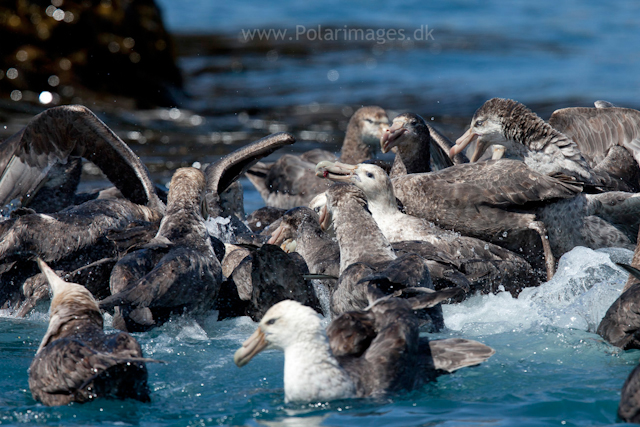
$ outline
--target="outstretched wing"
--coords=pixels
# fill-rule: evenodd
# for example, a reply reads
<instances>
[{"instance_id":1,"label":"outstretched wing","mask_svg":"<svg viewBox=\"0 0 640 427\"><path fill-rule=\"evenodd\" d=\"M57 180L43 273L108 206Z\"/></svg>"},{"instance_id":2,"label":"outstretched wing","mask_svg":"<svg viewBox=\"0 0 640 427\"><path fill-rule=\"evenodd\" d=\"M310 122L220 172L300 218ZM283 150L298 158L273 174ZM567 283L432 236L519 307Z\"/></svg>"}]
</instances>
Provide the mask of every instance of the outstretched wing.
<instances>
[{"instance_id":1,"label":"outstretched wing","mask_svg":"<svg viewBox=\"0 0 640 427\"><path fill-rule=\"evenodd\" d=\"M640 165L640 111L632 109L612 107L606 108L590 108L580 107L556 110L548 121L552 126L577 143L581 152L593 167L601 162L606 156L610 148L618 145L623 146L631 152L636 161Z\"/></svg>"},{"instance_id":2,"label":"outstretched wing","mask_svg":"<svg viewBox=\"0 0 640 427\"><path fill-rule=\"evenodd\" d=\"M210 212L217 212L218 196L222 192L241 175L258 162L262 158L272 153L276 150L287 145L293 144L296 140L294 136L288 133L282 132L268 136L238 149L222 158L218 161L208 166L205 170L207 181L206 199Z\"/></svg>"},{"instance_id":3,"label":"outstretched wing","mask_svg":"<svg viewBox=\"0 0 640 427\"><path fill-rule=\"evenodd\" d=\"M157 196L147 170L140 160L126 144L86 107L74 105L51 108L34 117L25 128L5 141L0 146L0 207L17 198L31 197L43 183L51 168L58 164L65 164L72 157L82 157L96 164L123 195L133 202L164 210L164 206Z\"/></svg>"}]
</instances>

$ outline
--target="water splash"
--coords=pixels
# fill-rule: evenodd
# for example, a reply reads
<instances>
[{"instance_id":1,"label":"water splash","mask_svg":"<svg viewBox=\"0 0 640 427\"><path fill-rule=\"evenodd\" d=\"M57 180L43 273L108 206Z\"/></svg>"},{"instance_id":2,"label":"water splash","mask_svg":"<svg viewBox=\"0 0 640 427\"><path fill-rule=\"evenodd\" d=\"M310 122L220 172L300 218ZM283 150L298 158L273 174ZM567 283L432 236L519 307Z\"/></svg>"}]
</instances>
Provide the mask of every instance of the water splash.
<instances>
[{"instance_id":1,"label":"water splash","mask_svg":"<svg viewBox=\"0 0 640 427\"><path fill-rule=\"evenodd\" d=\"M444 306L445 323L449 329L466 333L487 335L509 332L536 330L549 326L594 332L607 310L620 294L629 275L614 264L617 262L630 263L633 254L630 250L615 248L593 250L582 247L576 247L561 258L556 275L548 282L542 283L539 287L526 289L515 299L507 292L502 292L495 295L477 295L460 304Z\"/></svg>"},{"instance_id":2,"label":"water splash","mask_svg":"<svg viewBox=\"0 0 640 427\"><path fill-rule=\"evenodd\" d=\"M324 315L327 319L331 319L330 310L330 292L327 286L322 280L315 279L311 281L314 290L316 295L319 301Z\"/></svg>"},{"instance_id":3,"label":"water splash","mask_svg":"<svg viewBox=\"0 0 640 427\"><path fill-rule=\"evenodd\" d=\"M231 219L229 218L217 217L215 218L209 217L205 223L205 224L210 235L224 242L231 242L235 235L233 228L231 224Z\"/></svg>"}]
</instances>

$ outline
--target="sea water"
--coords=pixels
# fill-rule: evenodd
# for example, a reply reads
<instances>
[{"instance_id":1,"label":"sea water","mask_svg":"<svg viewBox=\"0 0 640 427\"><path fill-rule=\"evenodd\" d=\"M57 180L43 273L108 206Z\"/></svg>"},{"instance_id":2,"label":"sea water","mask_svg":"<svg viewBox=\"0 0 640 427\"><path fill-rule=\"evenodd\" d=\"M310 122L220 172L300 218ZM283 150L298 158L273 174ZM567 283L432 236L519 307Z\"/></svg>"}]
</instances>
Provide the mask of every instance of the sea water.
<instances>
[{"instance_id":1,"label":"sea water","mask_svg":"<svg viewBox=\"0 0 640 427\"><path fill-rule=\"evenodd\" d=\"M432 338L465 337L493 346L497 353L484 364L441 377L424 388L379 399L355 399L328 403L284 404L282 353L265 351L240 370L232 362L233 353L257 326L247 317L217 321L215 313L200 319L178 317L152 332L134 334L148 356L168 363L148 365L152 403L104 400L49 409L34 401L29 391L27 370L47 327L48 315L38 311L21 320L0 312L0 425L128 426L267 425L409 426L414 425L578 426L615 424L621 385L640 359L639 351L622 351L607 344L594 332L599 320L619 294L627 277L612 261L629 261L632 253L622 250L596 251L578 247L561 259L557 275L549 282L513 298L507 293L472 297L460 304L444 306L446 329ZM310 111L324 103L353 106L370 103L397 110L465 118L464 127L475 109L491 96L509 97L540 107L586 105L599 98L637 108L640 89L638 82L639 4L635 1L595 2L514 1L469 1L307 2L284 0L276 10L257 0L229 2L159 0L170 32L216 34L235 39L245 29L327 25L335 27L415 29L427 24L435 37L426 43L370 45L347 43L329 48L320 42L300 51L205 53L178 59L190 97L184 106L206 118L196 131L162 135L171 139L165 150L181 148L192 134L211 136L209 132L250 130L245 116L263 118L275 110L307 106ZM173 160L171 171L181 162L210 162L219 155L208 142L190 146L189 156ZM255 189L244 179L246 211L263 206ZM157 146L134 146L147 165L163 152ZM322 129L327 123L303 124L303 130ZM144 120L135 115L135 130L144 131ZM306 138L298 131L298 147ZM270 129L254 131L264 137ZM242 68L227 66L238 60Z\"/></svg>"},{"instance_id":2,"label":"sea water","mask_svg":"<svg viewBox=\"0 0 640 427\"><path fill-rule=\"evenodd\" d=\"M493 97L513 98L531 107L537 103L536 112L545 116L556 108L580 105L591 106L596 99L605 99L623 106L637 108L640 91L637 76L640 63L637 47L640 43L640 3L633 0L561 2L550 0L483 1L443 0L345 1L341 0L309 1L284 0L267 7L259 0L245 0L224 4L207 0L158 0L167 26L174 34L215 34L233 40L237 49L181 58L180 65L186 77L186 88L197 100L193 107L214 111L260 110L311 104L381 105L385 108L434 115L470 116L486 100ZM403 30L408 37L413 37L416 30L427 26L432 36L426 40L393 41L391 37L367 43L337 33L336 42L320 40L307 30L316 29L394 31ZM264 44L270 51L242 50L243 33L257 29L288 30L283 40L265 39Z\"/></svg>"},{"instance_id":3,"label":"sea water","mask_svg":"<svg viewBox=\"0 0 640 427\"><path fill-rule=\"evenodd\" d=\"M152 403L100 399L87 404L50 408L34 402L28 388L28 367L47 328L48 314L38 311L23 319L10 318L4 313L0 324L0 424L85 426L90 425L126 426L267 425L306 426L310 425L371 426L468 425L539 426L558 425L610 425L616 423L616 411L623 382L638 362L639 351L622 351L604 342L594 331L606 310L621 292L627 276L614 262L630 262L632 252L622 249L594 250L578 247L561 258L556 277L537 288L525 289L517 299L504 292L493 295L476 295L460 304L444 306L446 329L430 338L462 337L478 340L494 348L497 353L482 365L446 375L418 390L396 394L382 399L351 399L328 403L288 404L284 402L283 381L283 353L266 350L241 369L233 364L233 354L258 325L246 317L217 321L215 312L201 318L178 317L151 332L134 334L141 343L145 356L161 360L167 364L148 364Z\"/></svg>"}]
</instances>

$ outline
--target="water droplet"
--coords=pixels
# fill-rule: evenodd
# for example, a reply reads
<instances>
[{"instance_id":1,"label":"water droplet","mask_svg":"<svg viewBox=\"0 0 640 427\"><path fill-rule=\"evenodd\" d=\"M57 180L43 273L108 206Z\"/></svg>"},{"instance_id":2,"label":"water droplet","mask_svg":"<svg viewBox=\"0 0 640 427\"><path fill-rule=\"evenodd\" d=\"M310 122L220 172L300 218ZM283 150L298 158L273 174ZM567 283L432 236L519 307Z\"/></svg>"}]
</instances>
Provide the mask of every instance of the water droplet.
<instances>
[{"instance_id":1,"label":"water droplet","mask_svg":"<svg viewBox=\"0 0 640 427\"><path fill-rule=\"evenodd\" d=\"M44 104L48 104L52 102L53 98L53 96L51 92L47 91L44 91L39 95L39 99L40 103Z\"/></svg>"},{"instance_id":2,"label":"water droplet","mask_svg":"<svg viewBox=\"0 0 640 427\"><path fill-rule=\"evenodd\" d=\"M136 52L132 52L129 56L129 58L132 63L136 63L140 62L141 58L140 54Z\"/></svg>"},{"instance_id":3,"label":"water droplet","mask_svg":"<svg viewBox=\"0 0 640 427\"><path fill-rule=\"evenodd\" d=\"M15 68L9 68L6 73L7 77L10 79L14 79L18 77L18 70Z\"/></svg>"},{"instance_id":4,"label":"water droplet","mask_svg":"<svg viewBox=\"0 0 640 427\"><path fill-rule=\"evenodd\" d=\"M116 53L120 51L120 47L119 43L115 42L116 41L111 41L108 45L108 50L112 53Z\"/></svg>"},{"instance_id":5,"label":"water droplet","mask_svg":"<svg viewBox=\"0 0 640 427\"><path fill-rule=\"evenodd\" d=\"M59 85L60 81L59 77L55 75L53 75L48 78L48 84L53 87L55 87Z\"/></svg>"},{"instance_id":6,"label":"water droplet","mask_svg":"<svg viewBox=\"0 0 640 427\"><path fill-rule=\"evenodd\" d=\"M266 59L270 62L274 62L278 60L278 53L275 49L267 52L266 57Z\"/></svg>"},{"instance_id":7,"label":"water droplet","mask_svg":"<svg viewBox=\"0 0 640 427\"><path fill-rule=\"evenodd\" d=\"M17 15L11 15L9 19L8 20L9 25L13 27L15 27L19 26L21 22L21 18Z\"/></svg>"},{"instance_id":8,"label":"water droplet","mask_svg":"<svg viewBox=\"0 0 640 427\"><path fill-rule=\"evenodd\" d=\"M22 98L22 92L19 90L15 90L11 92L10 97L13 101L20 101Z\"/></svg>"},{"instance_id":9,"label":"water droplet","mask_svg":"<svg viewBox=\"0 0 640 427\"><path fill-rule=\"evenodd\" d=\"M63 20L65 16L65 12L61 9L57 9L53 12L52 17L57 21L61 21Z\"/></svg>"},{"instance_id":10,"label":"water droplet","mask_svg":"<svg viewBox=\"0 0 640 427\"><path fill-rule=\"evenodd\" d=\"M59 62L59 66L61 69L66 71L71 69L72 64L70 60L66 58L62 58Z\"/></svg>"},{"instance_id":11,"label":"water droplet","mask_svg":"<svg viewBox=\"0 0 640 427\"><path fill-rule=\"evenodd\" d=\"M171 108L169 111L169 117L174 120L176 120L180 118L181 114L180 110L177 108Z\"/></svg>"}]
</instances>

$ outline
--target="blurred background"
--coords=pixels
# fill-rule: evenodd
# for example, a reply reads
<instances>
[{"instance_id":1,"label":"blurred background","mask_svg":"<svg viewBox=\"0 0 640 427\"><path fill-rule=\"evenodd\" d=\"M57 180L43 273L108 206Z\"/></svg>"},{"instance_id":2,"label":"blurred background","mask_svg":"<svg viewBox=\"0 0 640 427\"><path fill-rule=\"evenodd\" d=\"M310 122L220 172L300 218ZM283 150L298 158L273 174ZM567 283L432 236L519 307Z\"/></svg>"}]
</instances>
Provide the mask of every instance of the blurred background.
<instances>
[{"instance_id":1,"label":"blurred background","mask_svg":"<svg viewBox=\"0 0 640 427\"><path fill-rule=\"evenodd\" d=\"M546 119L556 107L590 106L599 98L623 107L640 107L640 3L632 0L603 1L419 1L415 0L302 2L285 0L272 7L259 0L229 2L202 0L5 0L0 5L0 139L19 130L33 114L56 104L81 103L92 109L141 156L156 178L165 184L175 167L208 162L245 143L277 131L293 131L299 141L291 150L303 151L319 145L338 150L349 115L361 105L376 104L390 111L390 116L406 111L419 113L454 140L463 132L473 112L490 97L508 97L523 102Z\"/></svg>"}]
</instances>

